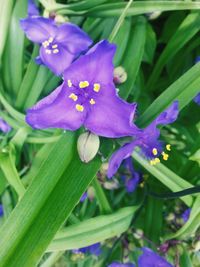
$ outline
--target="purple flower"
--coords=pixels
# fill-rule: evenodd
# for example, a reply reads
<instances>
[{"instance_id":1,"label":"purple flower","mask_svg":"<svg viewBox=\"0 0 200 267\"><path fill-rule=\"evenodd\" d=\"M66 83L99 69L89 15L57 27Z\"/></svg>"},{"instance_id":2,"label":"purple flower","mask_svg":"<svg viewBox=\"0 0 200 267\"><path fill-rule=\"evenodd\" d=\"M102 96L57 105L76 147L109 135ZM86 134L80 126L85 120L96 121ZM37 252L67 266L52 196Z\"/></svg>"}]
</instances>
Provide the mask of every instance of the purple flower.
<instances>
[{"instance_id":1,"label":"purple flower","mask_svg":"<svg viewBox=\"0 0 200 267\"><path fill-rule=\"evenodd\" d=\"M113 82L113 66L112 61L115 51L115 45L110 44L106 41L102 41L93 47L86 55L82 56L71 65L64 73L64 81L62 85L58 87L55 91L27 111L26 121L34 128L40 129L49 128L61 128L67 130L76 130L83 125L89 130L96 135L116 138L114 137L130 136L141 131L132 123L134 113L136 108L136 104L129 104L118 97Z\"/></svg>"},{"instance_id":2,"label":"purple flower","mask_svg":"<svg viewBox=\"0 0 200 267\"><path fill-rule=\"evenodd\" d=\"M200 93L198 93L194 99L194 102L199 105L200 105Z\"/></svg>"},{"instance_id":3,"label":"purple flower","mask_svg":"<svg viewBox=\"0 0 200 267\"><path fill-rule=\"evenodd\" d=\"M143 253L138 259L138 267L169 267L173 267L173 265L168 262L162 257L157 254L153 251L151 249L147 248L143 247L145 248L142 248Z\"/></svg>"},{"instance_id":4,"label":"purple flower","mask_svg":"<svg viewBox=\"0 0 200 267\"><path fill-rule=\"evenodd\" d=\"M5 133L10 132L8 131L12 131L11 130L10 124L9 126L4 120L0 118L0 130Z\"/></svg>"},{"instance_id":5,"label":"purple flower","mask_svg":"<svg viewBox=\"0 0 200 267\"><path fill-rule=\"evenodd\" d=\"M177 119L178 113L178 101L174 101L172 105L163 112L147 127L141 133L137 134L135 138L129 143L127 143L123 146L111 156L109 163L108 173L107 174L109 178L115 174L123 160L131 156L132 153L135 148L138 147L141 149L141 153L148 159L149 159L151 164L153 165L160 162L159 155L162 154L163 160L168 160L168 154L163 152L163 143L158 139L160 135L160 130L156 127L159 125L165 125L173 122ZM171 150L170 145L166 145L166 150Z\"/></svg>"},{"instance_id":6,"label":"purple flower","mask_svg":"<svg viewBox=\"0 0 200 267\"><path fill-rule=\"evenodd\" d=\"M28 16L30 17L34 17L35 15L35 17L39 16L39 11L36 5L34 0L28 0Z\"/></svg>"},{"instance_id":7,"label":"purple flower","mask_svg":"<svg viewBox=\"0 0 200 267\"><path fill-rule=\"evenodd\" d=\"M126 159L125 159L123 164L126 170L129 173L122 177L124 181L126 189L127 192L130 193L134 192L138 185L141 179L140 178L140 174L134 170L133 164L132 162L132 158L130 157Z\"/></svg>"},{"instance_id":8,"label":"purple flower","mask_svg":"<svg viewBox=\"0 0 200 267\"><path fill-rule=\"evenodd\" d=\"M86 51L92 42L88 35L84 32L77 26L71 23L67 23L57 26L53 20L46 18L34 16L35 17L29 17L25 19L20 20L20 24L26 35L28 39L32 41L41 45L40 50L40 60L50 69L57 75L59 75L64 72L64 71L81 52ZM29 8L31 14L35 13L33 6Z\"/></svg>"},{"instance_id":9,"label":"purple flower","mask_svg":"<svg viewBox=\"0 0 200 267\"><path fill-rule=\"evenodd\" d=\"M110 267L134 267L136 266L132 263L123 263L125 264L117 262L114 262L109 265L107 266Z\"/></svg>"},{"instance_id":10,"label":"purple flower","mask_svg":"<svg viewBox=\"0 0 200 267\"><path fill-rule=\"evenodd\" d=\"M3 205L0 204L0 217L2 217L4 213L3 209Z\"/></svg>"},{"instance_id":11,"label":"purple flower","mask_svg":"<svg viewBox=\"0 0 200 267\"><path fill-rule=\"evenodd\" d=\"M101 252L101 247L100 243L97 243L86 247L73 250L73 253L84 253L84 254L88 253L93 255L98 256L100 255L102 251Z\"/></svg>"},{"instance_id":12,"label":"purple flower","mask_svg":"<svg viewBox=\"0 0 200 267\"><path fill-rule=\"evenodd\" d=\"M188 209L187 209L183 212L181 216L184 222L186 223L188 220L190 216L191 210L189 207Z\"/></svg>"},{"instance_id":13,"label":"purple flower","mask_svg":"<svg viewBox=\"0 0 200 267\"><path fill-rule=\"evenodd\" d=\"M87 192L84 192L82 196L81 197L80 202L84 202L84 201L88 196Z\"/></svg>"}]
</instances>

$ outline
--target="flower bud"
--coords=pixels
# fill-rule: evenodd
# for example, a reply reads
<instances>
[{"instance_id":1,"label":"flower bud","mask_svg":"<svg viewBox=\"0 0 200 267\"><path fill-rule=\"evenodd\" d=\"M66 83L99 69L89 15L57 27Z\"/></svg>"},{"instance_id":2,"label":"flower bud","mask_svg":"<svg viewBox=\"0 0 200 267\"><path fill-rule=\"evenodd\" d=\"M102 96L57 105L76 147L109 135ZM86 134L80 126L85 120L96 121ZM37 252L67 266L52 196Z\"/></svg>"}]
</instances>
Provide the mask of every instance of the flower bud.
<instances>
[{"instance_id":1,"label":"flower bud","mask_svg":"<svg viewBox=\"0 0 200 267\"><path fill-rule=\"evenodd\" d=\"M97 153L99 148L100 143L99 138L98 136L93 134L89 132L84 132L86 133L81 134L78 139L77 144L77 148L81 161L87 163L93 159Z\"/></svg>"},{"instance_id":2,"label":"flower bud","mask_svg":"<svg viewBox=\"0 0 200 267\"><path fill-rule=\"evenodd\" d=\"M118 68L117 66L114 70L114 82L115 84L119 84L124 83L127 79L127 74L124 68L120 66Z\"/></svg>"},{"instance_id":3,"label":"flower bud","mask_svg":"<svg viewBox=\"0 0 200 267\"><path fill-rule=\"evenodd\" d=\"M153 11L155 12L148 13L147 16L149 19L150 20L154 20L158 18L162 13L161 11Z\"/></svg>"}]
</instances>

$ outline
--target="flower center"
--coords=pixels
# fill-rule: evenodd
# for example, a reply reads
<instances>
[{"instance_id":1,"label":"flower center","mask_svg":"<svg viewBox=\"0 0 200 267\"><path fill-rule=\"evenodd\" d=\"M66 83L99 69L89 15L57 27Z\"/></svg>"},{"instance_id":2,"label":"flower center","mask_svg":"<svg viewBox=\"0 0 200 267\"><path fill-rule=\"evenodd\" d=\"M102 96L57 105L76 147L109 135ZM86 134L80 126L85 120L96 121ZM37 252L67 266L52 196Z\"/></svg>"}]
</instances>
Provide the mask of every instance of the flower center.
<instances>
[{"instance_id":1,"label":"flower center","mask_svg":"<svg viewBox=\"0 0 200 267\"><path fill-rule=\"evenodd\" d=\"M55 54L59 53L58 44L54 43L54 39L55 38L51 37L50 38L42 43L42 45L45 49L46 54L53 54L51 53Z\"/></svg>"},{"instance_id":2,"label":"flower center","mask_svg":"<svg viewBox=\"0 0 200 267\"><path fill-rule=\"evenodd\" d=\"M86 80L84 81L80 81L78 84L78 86L75 86L69 78L67 81L67 83L68 87L72 90L71 91L68 97L73 101L76 102L75 108L78 112L82 112L84 111L86 107L95 105L96 103L96 97L99 92L101 88L101 86L99 83L95 83L91 84Z\"/></svg>"},{"instance_id":3,"label":"flower center","mask_svg":"<svg viewBox=\"0 0 200 267\"><path fill-rule=\"evenodd\" d=\"M160 163L160 159L157 157L153 158L155 159L150 160L150 165L157 165L155 164ZM168 154L163 151L161 154L163 159L163 160L167 161L169 157L169 154ZM155 148L153 148L152 151L153 156L157 156L158 154L158 150ZM166 145L166 150L169 151L171 151L171 145L169 144Z\"/></svg>"}]
</instances>

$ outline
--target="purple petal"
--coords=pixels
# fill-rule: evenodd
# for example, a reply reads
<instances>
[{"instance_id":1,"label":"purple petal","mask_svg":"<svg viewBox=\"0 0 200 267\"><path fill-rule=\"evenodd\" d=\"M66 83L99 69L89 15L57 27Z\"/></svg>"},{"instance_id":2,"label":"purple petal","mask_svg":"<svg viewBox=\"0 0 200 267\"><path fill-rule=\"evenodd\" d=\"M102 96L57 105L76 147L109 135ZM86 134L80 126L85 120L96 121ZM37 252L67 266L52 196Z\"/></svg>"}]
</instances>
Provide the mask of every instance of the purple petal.
<instances>
[{"instance_id":1,"label":"purple petal","mask_svg":"<svg viewBox=\"0 0 200 267\"><path fill-rule=\"evenodd\" d=\"M88 196L87 192L85 192L81 197L80 202L84 202L84 201Z\"/></svg>"},{"instance_id":2,"label":"purple petal","mask_svg":"<svg viewBox=\"0 0 200 267\"><path fill-rule=\"evenodd\" d=\"M162 124L164 125L172 123L177 119L179 111L178 108L178 101L174 101L171 106L170 106L163 112L158 116L154 122L156 123L156 125Z\"/></svg>"},{"instance_id":3,"label":"purple petal","mask_svg":"<svg viewBox=\"0 0 200 267\"><path fill-rule=\"evenodd\" d=\"M194 102L199 105L200 105L200 93L198 93L194 99Z\"/></svg>"},{"instance_id":4,"label":"purple petal","mask_svg":"<svg viewBox=\"0 0 200 267\"><path fill-rule=\"evenodd\" d=\"M0 217L2 217L4 213L3 209L3 205L1 203L0 206Z\"/></svg>"},{"instance_id":5,"label":"purple petal","mask_svg":"<svg viewBox=\"0 0 200 267\"><path fill-rule=\"evenodd\" d=\"M1 131L5 133L9 132L10 130L11 132L12 127L11 129L10 125L6 124L8 123L6 122L2 119L0 117L0 131Z\"/></svg>"},{"instance_id":6,"label":"purple petal","mask_svg":"<svg viewBox=\"0 0 200 267\"><path fill-rule=\"evenodd\" d=\"M125 263L125 264L117 262L114 262L109 265L107 266L110 267L134 267L136 266L132 263Z\"/></svg>"},{"instance_id":7,"label":"purple petal","mask_svg":"<svg viewBox=\"0 0 200 267\"><path fill-rule=\"evenodd\" d=\"M107 174L108 178L111 178L117 171L123 160L131 156L132 153L134 149L137 144L134 140L133 142L125 144L125 145L120 148L115 152L114 152L109 161L109 165Z\"/></svg>"},{"instance_id":8,"label":"purple petal","mask_svg":"<svg viewBox=\"0 0 200 267\"><path fill-rule=\"evenodd\" d=\"M139 258L138 261L138 267L169 267L173 267L173 265L172 265L163 258L157 254L153 251L148 248L144 248L142 249L143 253Z\"/></svg>"},{"instance_id":9,"label":"purple petal","mask_svg":"<svg viewBox=\"0 0 200 267\"><path fill-rule=\"evenodd\" d=\"M83 31L77 26L73 24L69 23L65 23L67 24L62 24L62 25L58 27L58 33L57 31L56 41L66 47L69 52L73 54L78 54L81 52L85 51L92 43L92 41L87 34Z\"/></svg>"},{"instance_id":10,"label":"purple petal","mask_svg":"<svg viewBox=\"0 0 200 267\"><path fill-rule=\"evenodd\" d=\"M94 244L88 247L89 248L89 252L94 255L99 256L102 252L100 243L95 243L97 244Z\"/></svg>"},{"instance_id":11,"label":"purple petal","mask_svg":"<svg viewBox=\"0 0 200 267\"><path fill-rule=\"evenodd\" d=\"M135 173L135 176L127 180L125 184L126 186L126 190L129 194L130 193L134 192L138 185L140 181L140 177L138 173Z\"/></svg>"},{"instance_id":12,"label":"purple petal","mask_svg":"<svg viewBox=\"0 0 200 267\"><path fill-rule=\"evenodd\" d=\"M34 0L28 0L28 16L31 17L35 16L39 16L39 11L36 5Z\"/></svg>"},{"instance_id":13,"label":"purple petal","mask_svg":"<svg viewBox=\"0 0 200 267\"><path fill-rule=\"evenodd\" d=\"M92 132L98 135L113 138L126 136L130 136L139 132L139 129L132 123L134 115L136 108L136 104L130 104L126 102L121 99L116 95L116 91L113 85L111 84L108 86L103 86L101 90L95 98L96 104L92 106L87 118L85 122L85 127L89 129Z\"/></svg>"},{"instance_id":14,"label":"purple petal","mask_svg":"<svg viewBox=\"0 0 200 267\"><path fill-rule=\"evenodd\" d=\"M86 112L78 112L75 107L75 103L69 98L70 90L64 83L57 88L54 92L40 101L34 106L30 109L27 110L26 121L29 125L36 129L53 128L60 128L68 130L75 130L79 128L83 123L85 118Z\"/></svg>"},{"instance_id":15,"label":"purple petal","mask_svg":"<svg viewBox=\"0 0 200 267\"><path fill-rule=\"evenodd\" d=\"M191 210L190 208L189 208L185 210L181 216L184 222L187 222L190 216Z\"/></svg>"},{"instance_id":16,"label":"purple petal","mask_svg":"<svg viewBox=\"0 0 200 267\"><path fill-rule=\"evenodd\" d=\"M113 58L115 53L116 47L114 44L109 44L109 42L105 40L97 44L96 46L89 50L89 51L86 55L82 56L77 60L64 72L64 76L65 80L69 80L68 79L72 80L74 84L78 84L80 80L81 81L85 81L86 80L90 82L104 84L112 84L113 82L113 73L114 67L112 61Z\"/></svg>"},{"instance_id":17,"label":"purple petal","mask_svg":"<svg viewBox=\"0 0 200 267\"><path fill-rule=\"evenodd\" d=\"M30 18L22 19L20 21L20 24L28 39L29 39L34 42L39 43L41 43L47 40L51 37L53 38L55 37L57 28L53 21L53 20L47 18L39 17L34 17Z\"/></svg>"},{"instance_id":18,"label":"purple petal","mask_svg":"<svg viewBox=\"0 0 200 267\"><path fill-rule=\"evenodd\" d=\"M53 53L53 50L46 49L42 46L41 45L40 52L40 57L43 63L57 75L59 75L64 72L65 69L70 65L74 58L74 55L73 55L67 51L68 50L60 45L59 48L59 52L57 53ZM49 54L45 51L51 51L50 54Z\"/></svg>"}]
</instances>

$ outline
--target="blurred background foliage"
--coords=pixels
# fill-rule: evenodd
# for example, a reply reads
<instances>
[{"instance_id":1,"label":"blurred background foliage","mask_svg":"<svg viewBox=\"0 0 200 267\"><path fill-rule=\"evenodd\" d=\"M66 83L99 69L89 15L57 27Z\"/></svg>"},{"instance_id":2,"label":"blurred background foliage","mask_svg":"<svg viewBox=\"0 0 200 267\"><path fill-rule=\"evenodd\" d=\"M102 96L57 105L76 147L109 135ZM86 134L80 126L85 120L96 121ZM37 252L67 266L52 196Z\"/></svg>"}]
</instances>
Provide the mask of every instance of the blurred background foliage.
<instances>
[{"instance_id":1,"label":"blurred background foliage","mask_svg":"<svg viewBox=\"0 0 200 267\"><path fill-rule=\"evenodd\" d=\"M34 131L27 126L24 120L25 110L50 93L61 83L61 78L54 75L45 67L37 65L34 60L38 53L38 47L26 39L19 25L19 19L27 16L27 0L1 0L0 19L0 101L1 105L0 116L12 127L12 131L6 134L1 133L0 154L0 190L3 215L0 219L0 267L61 266L105 266L114 260L128 259L133 262L138 256L137 248L145 246L162 251L163 245L168 246L165 255L170 262L180 267L200 266L200 197L191 191L187 196L178 195L174 198L169 194L199 185L200 139L200 107L192 101L200 90L200 66L194 62L200 54L200 1L133 1L121 22L117 32L115 26L128 2L120 0L78 0L65 1L43 0L37 1L42 15L55 17L58 22L70 21L78 25L88 33L95 43L102 39L108 39L117 44L117 51L114 61L115 67L122 66L127 74L127 80L118 86L120 96L130 102L138 102L136 124L144 128L174 100L179 99L181 112L177 121L172 125L162 128L162 139L173 146L168 162L153 167L137 153L133 154L134 166L143 179L135 192L127 193L121 178L123 170L120 170L113 180L106 179L106 161L117 144L115 140L101 139L100 153L91 163L85 164L80 161L76 149L76 140L82 129L75 133L65 132L58 129L54 130ZM73 254L72 249L87 246L101 241L103 252L98 258L88 254L83 257ZM188 208L192 209L189 219L184 225L181 215ZM80 197L88 189L88 198L83 202L79 202Z\"/></svg>"}]
</instances>

